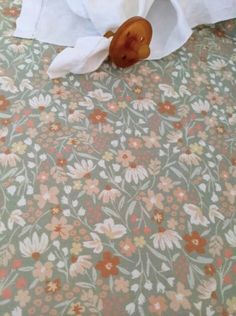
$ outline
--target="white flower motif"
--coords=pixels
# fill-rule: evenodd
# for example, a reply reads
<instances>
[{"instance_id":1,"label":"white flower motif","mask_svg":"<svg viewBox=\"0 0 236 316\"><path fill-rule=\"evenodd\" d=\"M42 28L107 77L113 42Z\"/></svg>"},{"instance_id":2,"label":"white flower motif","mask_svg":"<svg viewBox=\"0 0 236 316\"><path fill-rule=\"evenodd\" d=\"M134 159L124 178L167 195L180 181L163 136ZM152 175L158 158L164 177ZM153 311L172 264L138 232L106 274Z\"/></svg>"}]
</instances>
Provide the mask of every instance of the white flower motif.
<instances>
[{"instance_id":1,"label":"white flower motif","mask_svg":"<svg viewBox=\"0 0 236 316\"><path fill-rule=\"evenodd\" d=\"M215 223L215 218L217 218L221 220L225 220L223 219L225 218L223 214L218 211L220 209L215 205L211 205L209 209L209 217L211 221L211 222Z\"/></svg>"},{"instance_id":2,"label":"white flower motif","mask_svg":"<svg viewBox=\"0 0 236 316\"><path fill-rule=\"evenodd\" d=\"M232 247L236 247L236 226L235 224L233 230L229 230L228 233L225 234L225 237L227 241Z\"/></svg>"},{"instance_id":3,"label":"white flower motif","mask_svg":"<svg viewBox=\"0 0 236 316\"><path fill-rule=\"evenodd\" d=\"M117 198L121 196L121 195L120 191L116 189L109 186L108 186L99 194L98 198L102 200L103 203L109 203L110 201L114 202L116 199Z\"/></svg>"},{"instance_id":4,"label":"white flower motif","mask_svg":"<svg viewBox=\"0 0 236 316\"><path fill-rule=\"evenodd\" d=\"M166 84L159 84L160 91L161 90L163 91L165 96L168 97L178 98L179 97L178 92L177 94L173 87Z\"/></svg>"},{"instance_id":5,"label":"white flower motif","mask_svg":"<svg viewBox=\"0 0 236 316\"><path fill-rule=\"evenodd\" d=\"M185 204L183 207L185 212L189 215L190 215L190 220L191 224L200 225L202 225L206 227L208 226L210 222L209 221L203 214L201 209L197 206L193 204Z\"/></svg>"},{"instance_id":6,"label":"white flower motif","mask_svg":"<svg viewBox=\"0 0 236 316\"><path fill-rule=\"evenodd\" d=\"M80 101L79 104L80 106L84 107L89 110L90 110L94 109L94 105L92 100L90 98L86 97L85 98L84 97L85 101Z\"/></svg>"},{"instance_id":7,"label":"white flower motif","mask_svg":"<svg viewBox=\"0 0 236 316\"><path fill-rule=\"evenodd\" d=\"M112 95L110 93L106 93L101 89L96 89L96 90L89 92L88 96L94 98L99 101L102 102L108 101L112 99Z\"/></svg>"},{"instance_id":8,"label":"white flower motif","mask_svg":"<svg viewBox=\"0 0 236 316\"><path fill-rule=\"evenodd\" d=\"M204 300L209 299L211 298L212 294L212 293L216 291L217 284L215 279L213 278L208 279L210 280L204 280L200 281L200 285L197 288L198 293L199 291L199 298Z\"/></svg>"},{"instance_id":9,"label":"white flower motif","mask_svg":"<svg viewBox=\"0 0 236 316\"><path fill-rule=\"evenodd\" d=\"M4 76L1 76L0 79L0 90L7 91L12 92L10 93L15 93L19 91L17 87L16 87L12 78Z\"/></svg>"},{"instance_id":10,"label":"white flower motif","mask_svg":"<svg viewBox=\"0 0 236 316\"><path fill-rule=\"evenodd\" d=\"M92 232L93 233L90 233L91 236L93 240L89 241L82 242L84 247L93 249L93 252L97 254L102 252L103 248L103 246L100 238L97 234Z\"/></svg>"},{"instance_id":11,"label":"white flower motif","mask_svg":"<svg viewBox=\"0 0 236 316\"><path fill-rule=\"evenodd\" d=\"M126 169L125 174L125 179L127 182L128 183L135 182L133 183L138 184L140 179L141 181L148 177L148 174L146 169L142 166L135 163L130 163L129 167Z\"/></svg>"},{"instance_id":12,"label":"white flower motif","mask_svg":"<svg viewBox=\"0 0 236 316\"><path fill-rule=\"evenodd\" d=\"M74 112L68 115L68 122L70 123L79 122L85 118L85 115L83 111L75 110Z\"/></svg>"},{"instance_id":13,"label":"white flower motif","mask_svg":"<svg viewBox=\"0 0 236 316\"><path fill-rule=\"evenodd\" d=\"M79 179L83 178L86 174L90 173L95 167L92 160L82 160L81 163L76 163L75 162L74 167L70 166L68 166L69 171L68 175L72 178L75 179Z\"/></svg>"},{"instance_id":14,"label":"white flower motif","mask_svg":"<svg viewBox=\"0 0 236 316\"><path fill-rule=\"evenodd\" d=\"M232 125L236 125L236 113L234 113L229 119L229 124Z\"/></svg>"},{"instance_id":15,"label":"white flower motif","mask_svg":"<svg viewBox=\"0 0 236 316\"><path fill-rule=\"evenodd\" d=\"M48 241L48 236L44 233L39 237L37 233L35 232L34 231L32 238L31 240L29 237L28 237L19 243L19 248L21 252L24 257L32 257L37 259L43 252L47 249L49 240Z\"/></svg>"},{"instance_id":16,"label":"white flower motif","mask_svg":"<svg viewBox=\"0 0 236 316\"><path fill-rule=\"evenodd\" d=\"M6 227L4 223L5 222L0 221L0 234L1 234L6 231Z\"/></svg>"},{"instance_id":17,"label":"white flower motif","mask_svg":"<svg viewBox=\"0 0 236 316\"><path fill-rule=\"evenodd\" d=\"M226 61L222 59L219 59L219 58L211 62L209 62L209 67L214 70L219 71L226 67L227 65Z\"/></svg>"},{"instance_id":18,"label":"white flower motif","mask_svg":"<svg viewBox=\"0 0 236 316\"><path fill-rule=\"evenodd\" d=\"M1 139L7 136L8 132L8 128L6 127L4 127L0 129L0 139Z\"/></svg>"},{"instance_id":19,"label":"white flower motif","mask_svg":"<svg viewBox=\"0 0 236 316\"><path fill-rule=\"evenodd\" d=\"M93 265L91 262L91 256L89 255L82 255L84 256L79 256L76 261L77 262L72 263L69 270L70 275L73 277L77 276L77 274L85 275L86 270L90 269Z\"/></svg>"},{"instance_id":20,"label":"white flower motif","mask_svg":"<svg viewBox=\"0 0 236 316\"><path fill-rule=\"evenodd\" d=\"M10 216L8 220L8 227L11 231L13 229L14 223L15 223L22 227L25 225L25 221L22 217L22 211L17 209L18 210L13 211Z\"/></svg>"},{"instance_id":21,"label":"white flower motif","mask_svg":"<svg viewBox=\"0 0 236 316\"><path fill-rule=\"evenodd\" d=\"M162 231L157 233L151 236L151 239L153 239L153 244L156 249L160 249L159 248L163 251L167 248L168 249L173 249L173 246L175 246L178 248L180 248L181 247L180 242L180 240L182 240L181 236L176 232L172 230L164 230Z\"/></svg>"},{"instance_id":22,"label":"white flower motif","mask_svg":"<svg viewBox=\"0 0 236 316\"><path fill-rule=\"evenodd\" d=\"M168 142L172 143L176 143L180 141L181 139L182 141L183 136L183 132L181 130L178 130L170 132L167 136Z\"/></svg>"},{"instance_id":23,"label":"white flower motif","mask_svg":"<svg viewBox=\"0 0 236 316\"><path fill-rule=\"evenodd\" d=\"M15 167L17 162L20 161L20 157L17 155L13 153L0 153L0 165L2 165L4 167Z\"/></svg>"},{"instance_id":24,"label":"white flower motif","mask_svg":"<svg viewBox=\"0 0 236 316\"><path fill-rule=\"evenodd\" d=\"M136 100L131 102L131 103L136 111L137 110L138 110L142 112L142 111L147 110L145 111L154 110L155 108L155 102L150 99L139 99L141 100Z\"/></svg>"},{"instance_id":25,"label":"white flower motif","mask_svg":"<svg viewBox=\"0 0 236 316\"><path fill-rule=\"evenodd\" d=\"M22 316L22 310L19 306L15 308L14 309L11 313L12 316Z\"/></svg>"},{"instance_id":26,"label":"white flower motif","mask_svg":"<svg viewBox=\"0 0 236 316\"><path fill-rule=\"evenodd\" d=\"M109 239L117 239L125 235L127 231L125 226L124 226L120 224L115 224L113 219L112 218L108 218L110 219L106 219L103 223L96 224L95 227L95 231L101 234L105 234Z\"/></svg>"},{"instance_id":27,"label":"white flower motif","mask_svg":"<svg viewBox=\"0 0 236 316\"><path fill-rule=\"evenodd\" d=\"M26 45L20 44L11 44L10 46L9 44L9 49L10 49L15 53L20 53L20 54L24 53L27 47Z\"/></svg>"},{"instance_id":28,"label":"white flower motif","mask_svg":"<svg viewBox=\"0 0 236 316\"><path fill-rule=\"evenodd\" d=\"M194 102L192 105L193 110L197 113L200 113L205 114L210 110L210 106L209 102L205 100L206 101L199 100L198 102Z\"/></svg>"},{"instance_id":29,"label":"white flower motif","mask_svg":"<svg viewBox=\"0 0 236 316\"><path fill-rule=\"evenodd\" d=\"M184 153L179 156L179 161L186 164L190 166L195 166L199 165L200 160L201 161L200 157L196 155L197 154L190 152L192 153Z\"/></svg>"},{"instance_id":30,"label":"white flower motif","mask_svg":"<svg viewBox=\"0 0 236 316\"><path fill-rule=\"evenodd\" d=\"M20 85L20 91L22 92L26 90L26 89L29 90L33 90L33 86L31 84L29 79L23 79Z\"/></svg>"},{"instance_id":31,"label":"white flower motif","mask_svg":"<svg viewBox=\"0 0 236 316\"><path fill-rule=\"evenodd\" d=\"M41 93L37 99L37 97L33 97L29 102L32 108L37 109L44 109L50 105L51 101L51 96L49 95L48 94L45 98Z\"/></svg>"}]
</instances>

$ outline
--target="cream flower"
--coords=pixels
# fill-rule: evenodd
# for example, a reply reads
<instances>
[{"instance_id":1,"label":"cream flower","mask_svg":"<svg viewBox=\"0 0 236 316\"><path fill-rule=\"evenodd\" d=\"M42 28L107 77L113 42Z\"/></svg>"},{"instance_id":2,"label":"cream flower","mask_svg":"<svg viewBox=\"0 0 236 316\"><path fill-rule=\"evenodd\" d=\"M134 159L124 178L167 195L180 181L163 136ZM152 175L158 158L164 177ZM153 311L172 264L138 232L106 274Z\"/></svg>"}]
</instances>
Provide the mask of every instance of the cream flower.
<instances>
[{"instance_id":1,"label":"cream flower","mask_svg":"<svg viewBox=\"0 0 236 316\"><path fill-rule=\"evenodd\" d=\"M229 119L229 124L232 125L236 125L236 113L234 113Z\"/></svg>"},{"instance_id":2,"label":"cream flower","mask_svg":"<svg viewBox=\"0 0 236 316\"><path fill-rule=\"evenodd\" d=\"M163 207L163 203L162 203L164 199L163 195L160 193L156 194L151 190L149 189L147 193L147 196L142 198L143 202L145 203L146 207L149 211L154 207L162 209Z\"/></svg>"},{"instance_id":3,"label":"cream flower","mask_svg":"<svg viewBox=\"0 0 236 316\"><path fill-rule=\"evenodd\" d=\"M198 101L193 103L192 106L193 110L197 113L205 114L210 110L210 106L209 102L205 100L205 101L200 100Z\"/></svg>"},{"instance_id":4,"label":"cream flower","mask_svg":"<svg viewBox=\"0 0 236 316\"><path fill-rule=\"evenodd\" d=\"M19 247L20 251L24 257L31 257L37 260L43 252L47 249L48 245L48 236L44 233L40 236L36 233L38 232L34 232L31 239L28 237L19 243Z\"/></svg>"},{"instance_id":5,"label":"cream flower","mask_svg":"<svg viewBox=\"0 0 236 316\"><path fill-rule=\"evenodd\" d=\"M212 293L216 291L217 285L216 280L213 278L211 278L207 280L202 280L201 279L200 284L197 288L198 293L199 291L199 298L205 300L210 299L212 297Z\"/></svg>"},{"instance_id":6,"label":"cream flower","mask_svg":"<svg viewBox=\"0 0 236 316\"><path fill-rule=\"evenodd\" d=\"M121 196L121 195L120 191L116 189L111 187L112 186L108 186L99 194L98 198L101 199L103 203L105 203L114 202L117 198Z\"/></svg>"},{"instance_id":7,"label":"cream flower","mask_svg":"<svg viewBox=\"0 0 236 316\"><path fill-rule=\"evenodd\" d=\"M65 240L69 238L69 232L72 230L73 226L68 224L67 225L67 220L65 217L61 217L59 220L57 217L53 216L52 220L53 221L45 226L50 232L51 230L51 239L53 240L57 238L57 237L61 237L64 241Z\"/></svg>"},{"instance_id":8,"label":"cream flower","mask_svg":"<svg viewBox=\"0 0 236 316\"><path fill-rule=\"evenodd\" d=\"M40 93L39 97L34 97L31 99L29 101L30 106L34 109L41 109L41 110L46 108L50 105L51 101L51 97L50 95L46 95L45 97L41 94Z\"/></svg>"},{"instance_id":9,"label":"cream flower","mask_svg":"<svg viewBox=\"0 0 236 316\"><path fill-rule=\"evenodd\" d=\"M182 283L178 282L177 285L177 290L176 292L172 291L167 291L166 294L167 296L171 301L170 305L171 309L177 312L181 307L186 310L190 310L191 306L191 305L187 297L191 296L192 292L190 290L186 289Z\"/></svg>"},{"instance_id":10,"label":"cream flower","mask_svg":"<svg viewBox=\"0 0 236 316\"><path fill-rule=\"evenodd\" d=\"M110 219L106 219L103 223L96 224L95 227L95 231L101 234L105 234L109 239L116 239L120 238L126 234L127 232L126 227L120 224L115 224L113 219L112 218L108 218Z\"/></svg>"},{"instance_id":11,"label":"cream flower","mask_svg":"<svg viewBox=\"0 0 236 316\"><path fill-rule=\"evenodd\" d=\"M234 204L236 199L236 185L232 185L229 183L227 183L225 184L226 188L228 190L223 192L224 196L226 196L229 202L229 203Z\"/></svg>"},{"instance_id":12,"label":"cream flower","mask_svg":"<svg viewBox=\"0 0 236 316\"><path fill-rule=\"evenodd\" d=\"M85 119L85 115L83 111L75 110L77 111L73 111L75 112L69 114L68 117L68 122L71 123L79 122L84 119Z\"/></svg>"},{"instance_id":13,"label":"cream flower","mask_svg":"<svg viewBox=\"0 0 236 316\"><path fill-rule=\"evenodd\" d=\"M138 184L140 180L142 181L149 176L146 169L142 166L135 163L130 163L129 167L126 170L125 175L125 179L127 182L128 183L135 182L133 183Z\"/></svg>"},{"instance_id":14,"label":"cream flower","mask_svg":"<svg viewBox=\"0 0 236 316\"><path fill-rule=\"evenodd\" d=\"M167 135L168 142L171 143L178 143L181 139L182 141L183 136L183 132L180 130L176 130L171 132Z\"/></svg>"},{"instance_id":15,"label":"cream flower","mask_svg":"<svg viewBox=\"0 0 236 316\"><path fill-rule=\"evenodd\" d=\"M91 261L91 259L92 259L90 255L86 255L82 256L79 256L76 261L77 262L72 263L69 270L71 276L74 277L78 274L84 275L86 272L86 270L90 269L93 265Z\"/></svg>"},{"instance_id":16,"label":"cream flower","mask_svg":"<svg viewBox=\"0 0 236 316\"><path fill-rule=\"evenodd\" d=\"M0 129L0 140L7 136L8 132L8 128L6 127L4 127Z\"/></svg>"},{"instance_id":17,"label":"cream flower","mask_svg":"<svg viewBox=\"0 0 236 316\"><path fill-rule=\"evenodd\" d=\"M17 155L13 153L0 153L0 165L4 167L15 167L17 162L20 161L20 157Z\"/></svg>"},{"instance_id":18,"label":"cream flower","mask_svg":"<svg viewBox=\"0 0 236 316\"><path fill-rule=\"evenodd\" d=\"M209 67L214 70L219 71L220 71L227 66L227 64L225 60L221 59L219 59L219 58L211 62L209 62Z\"/></svg>"},{"instance_id":19,"label":"cream flower","mask_svg":"<svg viewBox=\"0 0 236 316\"><path fill-rule=\"evenodd\" d=\"M28 146L21 141L17 142L12 144L12 152L17 153L21 155L23 155L24 154L27 147Z\"/></svg>"},{"instance_id":20,"label":"cream flower","mask_svg":"<svg viewBox=\"0 0 236 316\"><path fill-rule=\"evenodd\" d=\"M104 92L102 89L96 89L96 90L89 92L88 95L89 97L94 98L98 101L103 102L105 102L111 100L113 98L112 95L112 94Z\"/></svg>"},{"instance_id":21,"label":"cream flower","mask_svg":"<svg viewBox=\"0 0 236 316\"><path fill-rule=\"evenodd\" d=\"M21 289L17 291L17 295L15 297L15 301L19 303L20 307L24 307L30 302L30 298L29 291L27 290L23 290Z\"/></svg>"},{"instance_id":22,"label":"cream flower","mask_svg":"<svg viewBox=\"0 0 236 316\"><path fill-rule=\"evenodd\" d=\"M231 299L227 299L226 303L228 307L228 310L231 315L234 315L236 312L236 296L232 297Z\"/></svg>"},{"instance_id":23,"label":"cream flower","mask_svg":"<svg viewBox=\"0 0 236 316\"><path fill-rule=\"evenodd\" d=\"M189 166L195 166L199 165L200 160L201 161L200 157L196 155L197 154L190 152L186 152L188 153L184 153L179 156L179 161L183 163L188 165Z\"/></svg>"},{"instance_id":24,"label":"cream flower","mask_svg":"<svg viewBox=\"0 0 236 316\"><path fill-rule=\"evenodd\" d=\"M203 214L201 209L197 206L193 204L185 204L183 207L185 212L189 215L190 215L190 223L193 224L198 225L202 225L206 227L208 226L210 222L209 221Z\"/></svg>"},{"instance_id":25,"label":"cream flower","mask_svg":"<svg viewBox=\"0 0 236 316\"><path fill-rule=\"evenodd\" d=\"M92 160L83 160L79 163L75 163L74 166L75 167L69 166L68 167L69 172L68 174L71 178L75 179L79 179L83 178L86 174L90 173L95 167Z\"/></svg>"},{"instance_id":26,"label":"cream flower","mask_svg":"<svg viewBox=\"0 0 236 316\"><path fill-rule=\"evenodd\" d=\"M232 247L236 247L236 226L235 224L233 230L229 230L225 235L225 237L227 241Z\"/></svg>"},{"instance_id":27,"label":"cream flower","mask_svg":"<svg viewBox=\"0 0 236 316\"><path fill-rule=\"evenodd\" d=\"M7 230L5 225L4 222L0 221L0 234L1 234Z\"/></svg>"},{"instance_id":28,"label":"cream flower","mask_svg":"<svg viewBox=\"0 0 236 316\"><path fill-rule=\"evenodd\" d=\"M176 232L172 230L164 230L162 231L157 233L151 236L151 239L153 239L153 244L156 249L160 249L163 251L166 249L172 249L172 251L175 245L178 249L179 248L181 247L180 242L180 240L182 240L181 236Z\"/></svg>"},{"instance_id":29,"label":"cream flower","mask_svg":"<svg viewBox=\"0 0 236 316\"><path fill-rule=\"evenodd\" d=\"M87 248L93 249L93 252L99 254L97 253L101 253L103 249L103 247L100 237L95 233L91 232L90 234L92 238L92 240L83 242L83 246Z\"/></svg>"},{"instance_id":30,"label":"cream flower","mask_svg":"<svg viewBox=\"0 0 236 316\"><path fill-rule=\"evenodd\" d=\"M37 263L36 261L35 267L32 273L34 277L41 281L45 281L47 279L51 278L53 273L53 264L51 262L47 262L43 264L42 263L38 261Z\"/></svg>"},{"instance_id":31,"label":"cream flower","mask_svg":"<svg viewBox=\"0 0 236 316\"><path fill-rule=\"evenodd\" d=\"M150 149L151 148L156 148L160 147L160 142L159 142L161 138L161 137L156 134L156 133L152 131L149 136L143 136L143 139L145 143L145 146Z\"/></svg>"},{"instance_id":32,"label":"cream flower","mask_svg":"<svg viewBox=\"0 0 236 316\"><path fill-rule=\"evenodd\" d=\"M11 231L13 229L14 223L15 223L22 227L25 225L25 221L22 217L22 211L17 209L18 210L13 211L10 216L8 220L8 227Z\"/></svg>"},{"instance_id":33,"label":"cream flower","mask_svg":"<svg viewBox=\"0 0 236 316\"><path fill-rule=\"evenodd\" d=\"M59 192L58 188L54 186L54 187L49 188L45 185L41 184L40 187L40 193L39 195L35 195L35 199L38 200L38 204L39 208L44 208L47 202L50 203L54 204L58 204L59 202L57 196Z\"/></svg>"},{"instance_id":34,"label":"cream flower","mask_svg":"<svg viewBox=\"0 0 236 316\"><path fill-rule=\"evenodd\" d=\"M131 103L133 106L135 110L144 111L154 110L155 109L155 105L156 105L154 101L150 99L139 99L141 100L136 100L131 102Z\"/></svg>"}]
</instances>

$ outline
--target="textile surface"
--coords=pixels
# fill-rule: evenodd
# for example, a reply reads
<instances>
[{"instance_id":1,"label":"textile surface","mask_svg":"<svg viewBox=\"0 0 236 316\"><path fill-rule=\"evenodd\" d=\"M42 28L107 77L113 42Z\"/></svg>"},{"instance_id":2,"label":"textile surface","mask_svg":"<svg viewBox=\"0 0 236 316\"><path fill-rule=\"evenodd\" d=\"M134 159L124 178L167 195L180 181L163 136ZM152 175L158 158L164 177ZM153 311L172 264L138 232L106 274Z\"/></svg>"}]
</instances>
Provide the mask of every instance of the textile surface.
<instances>
[{"instance_id":1,"label":"textile surface","mask_svg":"<svg viewBox=\"0 0 236 316\"><path fill-rule=\"evenodd\" d=\"M141 16L147 19L153 27L152 40L150 44L150 55L147 60L158 60L167 56L181 47L191 36L193 27L204 24L209 24L236 18L236 0L214 0L209 1L203 0L133 0L129 2L125 0L102 0L98 1L90 0L26 0L22 2L22 8L20 16L16 22L16 30L13 35L21 38L34 39L47 43L65 46L69 46L56 56L48 69L49 78L54 79L64 77L67 73L79 74L83 74L92 72L98 69L107 57L109 52L110 39L104 38L105 33L111 31L116 32L117 28L121 25L128 19L134 16ZM142 38L141 34L130 33L134 39Z\"/></svg>"},{"instance_id":2,"label":"textile surface","mask_svg":"<svg viewBox=\"0 0 236 316\"><path fill-rule=\"evenodd\" d=\"M0 0L0 266L0 308L2 316L81 315L89 316L156 315L172 316L214 315L227 316L236 314L236 222L235 218L236 202L236 29L236 20L212 26L200 26L182 49L162 60L144 62L125 70L116 69L107 62L97 72L81 76L68 75L65 79L49 81L46 71L51 60L62 48L28 40L12 38L16 19L20 11L20 1Z\"/></svg>"}]
</instances>

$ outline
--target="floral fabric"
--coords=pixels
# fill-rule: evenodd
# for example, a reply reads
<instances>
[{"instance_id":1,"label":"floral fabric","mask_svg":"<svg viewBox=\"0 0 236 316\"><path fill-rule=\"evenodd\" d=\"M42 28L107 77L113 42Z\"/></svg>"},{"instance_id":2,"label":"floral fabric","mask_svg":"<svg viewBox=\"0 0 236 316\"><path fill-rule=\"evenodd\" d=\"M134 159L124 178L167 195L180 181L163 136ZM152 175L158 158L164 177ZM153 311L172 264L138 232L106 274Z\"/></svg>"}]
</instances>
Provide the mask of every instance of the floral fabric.
<instances>
[{"instance_id":1,"label":"floral fabric","mask_svg":"<svg viewBox=\"0 0 236 316\"><path fill-rule=\"evenodd\" d=\"M130 315L188 315L227 316L236 314L236 223L235 219L236 201L236 47L236 22L229 21L219 25L200 27L182 49L163 60L141 63L129 69L119 71L106 62L97 72L82 76L69 76L65 79L50 81L45 73L52 58L61 48L33 41L21 40L11 37L20 8L20 0L10 1L0 1L0 259L0 307L2 316L55 315L115 316Z\"/></svg>"}]
</instances>

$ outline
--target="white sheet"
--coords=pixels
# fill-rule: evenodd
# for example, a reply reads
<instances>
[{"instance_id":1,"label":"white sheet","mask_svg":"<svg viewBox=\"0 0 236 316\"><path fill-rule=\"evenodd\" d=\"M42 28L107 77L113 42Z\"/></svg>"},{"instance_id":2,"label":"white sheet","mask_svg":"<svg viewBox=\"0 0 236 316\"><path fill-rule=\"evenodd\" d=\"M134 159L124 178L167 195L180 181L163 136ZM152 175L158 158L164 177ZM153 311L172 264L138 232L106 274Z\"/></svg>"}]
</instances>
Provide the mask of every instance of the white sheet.
<instances>
[{"instance_id":1,"label":"white sheet","mask_svg":"<svg viewBox=\"0 0 236 316\"><path fill-rule=\"evenodd\" d=\"M103 34L109 30L115 31L120 25L130 17L138 15L144 17L149 20L153 28L153 38L151 44L151 54L149 59L159 59L169 54L182 46L191 35L193 27L200 24L212 23L236 17L236 0L23 0L23 2L21 14L17 21L17 27L14 35L18 37L37 39L41 41L64 46L69 46L57 56L51 65L48 72L50 77L54 78L63 76L70 72L77 74L89 72L96 70L107 57L109 48L110 40L103 37Z\"/></svg>"}]
</instances>

